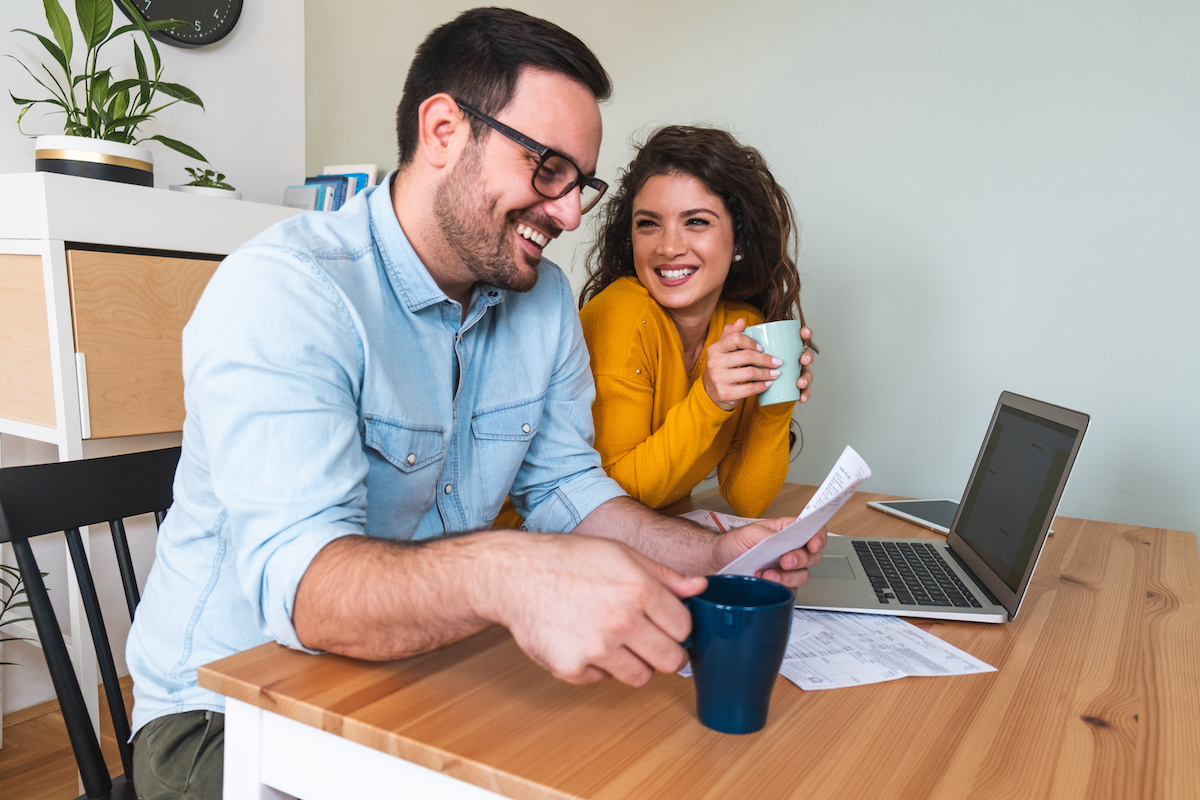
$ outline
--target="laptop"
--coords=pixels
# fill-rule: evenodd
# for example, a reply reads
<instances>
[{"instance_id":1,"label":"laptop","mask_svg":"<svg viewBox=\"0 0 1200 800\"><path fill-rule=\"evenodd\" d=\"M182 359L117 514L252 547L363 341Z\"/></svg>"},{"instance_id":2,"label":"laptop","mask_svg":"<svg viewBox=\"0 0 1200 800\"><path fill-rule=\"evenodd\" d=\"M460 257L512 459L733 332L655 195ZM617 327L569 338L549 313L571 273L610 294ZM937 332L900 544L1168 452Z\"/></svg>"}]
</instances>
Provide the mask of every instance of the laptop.
<instances>
[{"instance_id":1,"label":"laptop","mask_svg":"<svg viewBox=\"0 0 1200 800\"><path fill-rule=\"evenodd\" d=\"M961 501L945 540L829 537L820 562L811 569L809 580L796 591L796 606L810 609L997 623L1014 619L1028 586L1089 421L1088 415L1004 391L1000 396Z\"/></svg>"}]
</instances>

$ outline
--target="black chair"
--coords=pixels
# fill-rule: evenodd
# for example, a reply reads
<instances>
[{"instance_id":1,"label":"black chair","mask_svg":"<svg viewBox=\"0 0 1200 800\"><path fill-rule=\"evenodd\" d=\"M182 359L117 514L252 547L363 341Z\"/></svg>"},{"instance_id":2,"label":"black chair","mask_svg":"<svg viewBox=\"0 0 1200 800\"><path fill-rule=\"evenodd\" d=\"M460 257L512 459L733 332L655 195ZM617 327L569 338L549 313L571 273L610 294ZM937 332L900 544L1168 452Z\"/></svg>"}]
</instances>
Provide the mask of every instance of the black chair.
<instances>
[{"instance_id":1,"label":"black chair","mask_svg":"<svg viewBox=\"0 0 1200 800\"><path fill-rule=\"evenodd\" d=\"M132 781L132 748L128 743L130 726L92 576L79 528L109 522L131 621L139 598L123 520L151 512L159 525L172 501L172 484L181 449L175 448L100 458L0 469L0 542L12 543L25 586L30 608L63 715L87 798L135 798ZM29 539L64 531L93 640L125 775L111 779Z\"/></svg>"}]
</instances>

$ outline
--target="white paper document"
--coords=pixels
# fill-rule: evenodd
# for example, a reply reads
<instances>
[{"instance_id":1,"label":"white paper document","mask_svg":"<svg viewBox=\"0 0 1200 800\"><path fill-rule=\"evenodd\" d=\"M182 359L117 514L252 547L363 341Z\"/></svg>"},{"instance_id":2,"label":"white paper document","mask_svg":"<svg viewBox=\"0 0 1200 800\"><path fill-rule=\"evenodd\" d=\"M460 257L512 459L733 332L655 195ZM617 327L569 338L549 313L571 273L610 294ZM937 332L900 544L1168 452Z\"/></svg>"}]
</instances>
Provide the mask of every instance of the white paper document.
<instances>
[{"instance_id":1,"label":"white paper document","mask_svg":"<svg viewBox=\"0 0 1200 800\"><path fill-rule=\"evenodd\" d=\"M711 531L721 533L756 522L758 518L746 518L720 512L705 510L698 510L679 515L680 518L687 519Z\"/></svg>"},{"instance_id":2,"label":"white paper document","mask_svg":"<svg viewBox=\"0 0 1200 800\"><path fill-rule=\"evenodd\" d=\"M795 609L790 637L780 674L805 690L837 688L875 683L911 676L959 675L996 671L994 667L983 662L900 618L892 616L814 611Z\"/></svg>"},{"instance_id":3,"label":"white paper document","mask_svg":"<svg viewBox=\"0 0 1200 800\"><path fill-rule=\"evenodd\" d=\"M787 552L801 548L807 543L871 474L869 467L851 447L847 446L833 468L795 522L766 539L726 565L718 574L754 575L759 570L778 567L780 557Z\"/></svg>"}]
</instances>

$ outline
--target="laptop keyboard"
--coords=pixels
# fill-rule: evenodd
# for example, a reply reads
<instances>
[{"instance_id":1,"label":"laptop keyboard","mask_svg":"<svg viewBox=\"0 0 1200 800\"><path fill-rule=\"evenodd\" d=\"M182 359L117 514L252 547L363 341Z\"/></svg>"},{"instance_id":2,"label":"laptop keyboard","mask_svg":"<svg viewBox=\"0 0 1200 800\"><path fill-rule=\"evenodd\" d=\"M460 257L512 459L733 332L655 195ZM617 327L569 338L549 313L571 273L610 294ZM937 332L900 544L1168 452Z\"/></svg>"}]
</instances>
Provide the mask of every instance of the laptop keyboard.
<instances>
[{"instance_id":1,"label":"laptop keyboard","mask_svg":"<svg viewBox=\"0 0 1200 800\"><path fill-rule=\"evenodd\" d=\"M853 541L856 552L880 602L886 605L894 600L903 605L968 607L982 608L980 603L952 570L932 544L881 540Z\"/></svg>"}]
</instances>

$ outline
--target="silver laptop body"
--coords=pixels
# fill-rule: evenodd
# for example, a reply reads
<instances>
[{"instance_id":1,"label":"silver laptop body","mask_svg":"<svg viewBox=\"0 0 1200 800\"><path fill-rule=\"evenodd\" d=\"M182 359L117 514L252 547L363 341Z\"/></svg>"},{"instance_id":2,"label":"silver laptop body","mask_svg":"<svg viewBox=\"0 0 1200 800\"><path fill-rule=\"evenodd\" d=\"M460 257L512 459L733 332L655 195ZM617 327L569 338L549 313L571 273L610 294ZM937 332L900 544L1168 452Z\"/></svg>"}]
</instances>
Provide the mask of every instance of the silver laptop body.
<instances>
[{"instance_id":1,"label":"silver laptop body","mask_svg":"<svg viewBox=\"0 0 1200 800\"><path fill-rule=\"evenodd\" d=\"M808 582L796 591L796 605L804 608L914 617L1001 623L1014 618L1028 586L1089 421L1088 415L1004 391L999 399L946 541L830 536L818 564L812 568ZM921 564L930 567L935 575L911 588L898 588ZM944 561L944 568L929 558Z\"/></svg>"}]
</instances>

